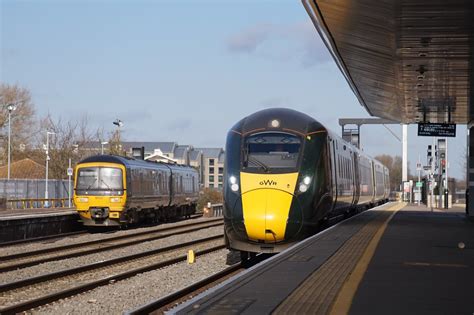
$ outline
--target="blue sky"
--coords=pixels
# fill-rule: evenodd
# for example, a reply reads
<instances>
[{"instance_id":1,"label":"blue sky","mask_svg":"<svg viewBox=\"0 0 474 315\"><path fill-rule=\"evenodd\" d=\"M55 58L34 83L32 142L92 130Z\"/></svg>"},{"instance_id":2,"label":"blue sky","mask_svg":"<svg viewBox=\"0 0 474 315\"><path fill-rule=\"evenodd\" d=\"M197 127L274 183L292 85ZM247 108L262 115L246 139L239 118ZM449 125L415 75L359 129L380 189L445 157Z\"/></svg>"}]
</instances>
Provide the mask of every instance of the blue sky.
<instances>
[{"instance_id":1,"label":"blue sky","mask_svg":"<svg viewBox=\"0 0 474 315\"><path fill-rule=\"evenodd\" d=\"M74 119L87 113L93 128L103 127L106 132L113 131L112 121L118 118L124 121L123 138L132 141L171 141L198 146L224 146L226 132L239 119L261 109L271 107L288 107L307 113L340 134L338 118L370 117L359 104L322 43L301 3L297 1L67 1L12 1L0 0L1 46L0 81L11 84L18 84L31 90L38 116L49 114L66 119ZM382 126L363 126L361 136L363 149L372 156L379 154L401 155L401 143ZM466 127L460 126L457 131L459 137L449 140L450 174L461 179L465 170L461 169L466 140ZM433 140L416 136L416 126L409 126L409 150L410 170L414 170L419 155L425 160L427 146ZM401 138L401 127L393 124L390 128Z\"/></svg>"}]
</instances>

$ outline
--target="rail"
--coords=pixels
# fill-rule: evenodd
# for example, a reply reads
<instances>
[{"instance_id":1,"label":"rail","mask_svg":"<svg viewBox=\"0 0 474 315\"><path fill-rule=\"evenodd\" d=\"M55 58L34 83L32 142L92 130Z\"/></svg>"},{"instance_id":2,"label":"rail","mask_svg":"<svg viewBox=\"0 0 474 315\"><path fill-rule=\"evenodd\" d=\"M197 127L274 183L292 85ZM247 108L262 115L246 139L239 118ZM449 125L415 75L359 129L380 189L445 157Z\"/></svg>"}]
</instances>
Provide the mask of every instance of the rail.
<instances>
[{"instance_id":1,"label":"rail","mask_svg":"<svg viewBox=\"0 0 474 315\"><path fill-rule=\"evenodd\" d=\"M46 208L53 208L55 207L68 208L68 198L35 198L31 199L9 199L6 201L8 209L25 209Z\"/></svg>"},{"instance_id":2,"label":"rail","mask_svg":"<svg viewBox=\"0 0 474 315\"><path fill-rule=\"evenodd\" d=\"M208 203L206 207L204 207L203 212L203 216L208 217L216 217L223 216L223 203L215 204Z\"/></svg>"}]
</instances>

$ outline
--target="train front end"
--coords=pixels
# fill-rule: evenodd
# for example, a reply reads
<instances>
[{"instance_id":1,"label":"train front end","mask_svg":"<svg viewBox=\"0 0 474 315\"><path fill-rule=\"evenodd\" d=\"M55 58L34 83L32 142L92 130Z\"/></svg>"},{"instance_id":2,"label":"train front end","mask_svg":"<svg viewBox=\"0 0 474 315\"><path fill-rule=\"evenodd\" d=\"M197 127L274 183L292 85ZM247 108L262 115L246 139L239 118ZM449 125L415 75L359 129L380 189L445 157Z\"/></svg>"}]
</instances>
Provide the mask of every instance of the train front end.
<instances>
[{"instance_id":1,"label":"train front end","mask_svg":"<svg viewBox=\"0 0 474 315\"><path fill-rule=\"evenodd\" d=\"M87 163L79 163L75 170L74 202L81 219L86 226L121 226L121 221L125 221L126 195L126 181L125 179L126 169L124 165L116 163L100 162L91 162Z\"/></svg>"},{"instance_id":2,"label":"train front end","mask_svg":"<svg viewBox=\"0 0 474 315\"><path fill-rule=\"evenodd\" d=\"M296 242L308 236L308 229L314 228L318 216L313 212L315 199L318 195L321 182L318 166L321 158L322 133L307 135L307 116L291 110L277 109L262 111L248 117L239 123L229 132L226 147L226 166L224 184L224 205L225 235L228 248L245 253L274 253L282 251Z\"/></svg>"}]
</instances>

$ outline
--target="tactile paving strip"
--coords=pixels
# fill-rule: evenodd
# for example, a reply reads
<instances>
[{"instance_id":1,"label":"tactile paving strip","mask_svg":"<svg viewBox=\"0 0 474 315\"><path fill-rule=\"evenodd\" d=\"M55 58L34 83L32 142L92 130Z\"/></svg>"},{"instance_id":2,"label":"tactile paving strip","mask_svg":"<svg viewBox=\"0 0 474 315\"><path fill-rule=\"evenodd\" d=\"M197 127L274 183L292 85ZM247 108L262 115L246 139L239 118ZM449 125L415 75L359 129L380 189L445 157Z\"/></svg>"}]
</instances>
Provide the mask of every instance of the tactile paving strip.
<instances>
[{"instance_id":1,"label":"tactile paving strip","mask_svg":"<svg viewBox=\"0 0 474 315\"><path fill-rule=\"evenodd\" d=\"M276 308L272 314L328 314L335 299L345 280L350 274L361 257L370 242L378 230L394 211L380 211L376 217L372 220L350 239L326 262L303 282L297 290L296 290Z\"/></svg>"}]
</instances>

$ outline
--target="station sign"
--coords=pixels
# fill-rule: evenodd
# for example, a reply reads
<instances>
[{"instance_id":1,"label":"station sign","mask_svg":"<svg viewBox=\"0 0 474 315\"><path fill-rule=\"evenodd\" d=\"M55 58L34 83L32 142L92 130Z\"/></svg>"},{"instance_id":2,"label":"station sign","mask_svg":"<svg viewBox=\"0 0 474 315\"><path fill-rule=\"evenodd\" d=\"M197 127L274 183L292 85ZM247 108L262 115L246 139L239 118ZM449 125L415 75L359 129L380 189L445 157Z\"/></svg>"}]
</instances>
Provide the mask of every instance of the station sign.
<instances>
[{"instance_id":1,"label":"station sign","mask_svg":"<svg viewBox=\"0 0 474 315\"><path fill-rule=\"evenodd\" d=\"M419 123L418 126L418 136L424 136L447 137L455 137L456 135L456 124L452 124L430 123Z\"/></svg>"},{"instance_id":2,"label":"station sign","mask_svg":"<svg viewBox=\"0 0 474 315\"><path fill-rule=\"evenodd\" d=\"M423 187L423 183L421 182L416 182L416 187Z\"/></svg>"},{"instance_id":3,"label":"station sign","mask_svg":"<svg viewBox=\"0 0 474 315\"><path fill-rule=\"evenodd\" d=\"M72 176L73 174L73 169L72 168L68 168L67 170L67 174L68 176Z\"/></svg>"}]
</instances>

